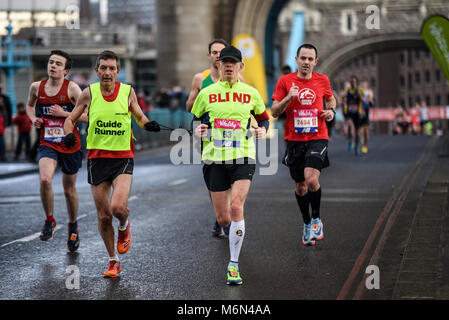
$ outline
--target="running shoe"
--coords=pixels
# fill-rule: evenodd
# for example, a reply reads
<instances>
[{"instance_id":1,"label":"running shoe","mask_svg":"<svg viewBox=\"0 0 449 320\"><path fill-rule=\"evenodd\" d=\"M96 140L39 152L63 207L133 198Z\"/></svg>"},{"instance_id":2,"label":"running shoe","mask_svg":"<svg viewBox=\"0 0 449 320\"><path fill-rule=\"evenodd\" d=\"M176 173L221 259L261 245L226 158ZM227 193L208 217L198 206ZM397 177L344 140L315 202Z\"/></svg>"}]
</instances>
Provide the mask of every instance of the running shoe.
<instances>
[{"instance_id":1,"label":"running shoe","mask_svg":"<svg viewBox=\"0 0 449 320\"><path fill-rule=\"evenodd\" d=\"M229 236L230 226L232 224L230 224L227 226L222 228L223 231L225 235L225 237L228 237Z\"/></svg>"},{"instance_id":2,"label":"running shoe","mask_svg":"<svg viewBox=\"0 0 449 320\"><path fill-rule=\"evenodd\" d=\"M352 149L353 143L352 142L348 142L348 148L347 146L348 151L351 151Z\"/></svg>"},{"instance_id":3,"label":"running shoe","mask_svg":"<svg viewBox=\"0 0 449 320\"><path fill-rule=\"evenodd\" d=\"M315 240L312 240L311 237L311 233L312 223L308 223L310 224L304 224L303 233L302 242L304 246L311 246L315 245Z\"/></svg>"},{"instance_id":4,"label":"running shoe","mask_svg":"<svg viewBox=\"0 0 449 320\"><path fill-rule=\"evenodd\" d=\"M51 241L53 238L53 236L57 229L56 226L56 221L51 221L45 220L40 236L40 239L43 241Z\"/></svg>"},{"instance_id":5,"label":"running shoe","mask_svg":"<svg viewBox=\"0 0 449 320\"><path fill-rule=\"evenodd\" d=\"M114 278L118 276L121 271L121 268L120 261L115 260L111 260L110 259L108 268L103 273L103 277L105 277Z\"/></svg>"},{"instance_id":6,"label":"running shoe","mask_svg":"<svg viewBox=\"0 0 449 320\"><path fill-rule=\"evenodd\" d=\"M216 220L212 231L213 236L220 238L223 238L225 235L225 233L223 229L219 224ZM228 228L228 232L229 234L229 230Z\"/></svg>"},{"instance_id":7,"label":"running shoe","mask_svg":"<svg viewBox=\"0 0 449 320\"><path fill-rule=\"evenodd\" d=\"M360 150L357 146L356 148L355 146L354 151L355 156L359 156L360 154Z\"/></svg>"},{"instance_id":8,"label":"running shoe","mask_svg":"<svg viewBox=\"0 0 449 320\"><path fill-rule=\"evenodd\" d=\"M323 224L320 218L315 218L317 219L312 219L311 224L310 239L313 240L320 240L324 238L323 225Z\"/></svg>"},{"instance_id":9,"label":"running shoe","mask_svg":"<svg viewBox=\"0 0 449 320\"><path fill-rule=\"evenodd\" d=\"M128 219L128 224L125 230L124 231L118 230L117 247L117 251L121 254L125 254L129 249L131 245L132 241L130 231L130 223Z\"/></svg>"},{"instance_id":10,"label":"running shoe","mask_svg":"<svg viewBox=\"0 0 449 320\"><path fill-rule=\"evenodd\" d=\"M78 226L76 221L74 224L68 223L68 234L67 247L70 252L75 252L78 248L80 243L78 231Z\"/></svg>"},{"instance_id":11,"label":"running shoe","mask_svg":"<svg viewBox=\"0 0 449 320\"><path fill-rule=\"evenodd\" d=\"M361 151L362 154L367 154L368 152L368 150L366 146L362 146Z\"/></svg>"},{"instance_id":12,"label":"running shoe","mask_svg":"<svg viewBox=\"0 0 449 320\"><path fill-rule=\"evenodd\" d=\"M227 273L227 282L225 282L229 285L232 284L239 285L243 283L243 281L240 275L238 267L234 266L228 266Z\"/></svg>"}]
</instances>

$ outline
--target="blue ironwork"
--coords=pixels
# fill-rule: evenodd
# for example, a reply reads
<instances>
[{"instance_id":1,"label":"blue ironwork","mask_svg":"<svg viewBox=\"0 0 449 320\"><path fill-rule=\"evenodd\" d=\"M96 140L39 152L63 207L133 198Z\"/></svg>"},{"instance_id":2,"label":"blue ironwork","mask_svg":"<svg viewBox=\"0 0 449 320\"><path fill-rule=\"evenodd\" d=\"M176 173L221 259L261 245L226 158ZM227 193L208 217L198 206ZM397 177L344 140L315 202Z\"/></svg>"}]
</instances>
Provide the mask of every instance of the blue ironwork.
<instances>
[{"instance_id":1,"label":"blue ironwork","mask_svg":"<svg viewBox=\"0 0 449 320\"><path fill-rule=\"evenodd\" d=\"M297 65L295 59L297 51L300 45L304 44L305 32L305 17L303 12L295 12L294 14L293 23L289 40L289 43L287 55L285 63L290 66L293 73L297 70Z\"/></svg>"},{"instance_id":2,"label":"blue ironwork","mask_svg":"<svg viewBox=\"0 0 449 320\"><path fill-rule=\"evenodd\" d=\"M265 30L265 65L267 80L267 86L268 102L268 106L271 106L272 103L271 98L277 80L276 76L278 73L277 69L279 64L275 62L275 56L274 52L275 50L274 43L275 33L277 25L277 20L280 13L283 8L290 0L275 0L270 10L267 18L267 22Z\"/></svg>"},{"instance_id":3,"label":"blue ironwork","mask_svg":"<svg viewBox=\"0 0 449 320\"><path fill-rule=\"evenodd\" d=\"M1 41L1 57L0 68L4 69L6 70L8 83L7 82L8 89L7 94L11 102L12 114L13 116L16 112L16 104L15 87L14 78L19 69L31 67L31 46L29 41L21 40L12 40L12 26L8 25L6 28L7 32L8 32L6 38Z\"/></svg>"}]
</instances>

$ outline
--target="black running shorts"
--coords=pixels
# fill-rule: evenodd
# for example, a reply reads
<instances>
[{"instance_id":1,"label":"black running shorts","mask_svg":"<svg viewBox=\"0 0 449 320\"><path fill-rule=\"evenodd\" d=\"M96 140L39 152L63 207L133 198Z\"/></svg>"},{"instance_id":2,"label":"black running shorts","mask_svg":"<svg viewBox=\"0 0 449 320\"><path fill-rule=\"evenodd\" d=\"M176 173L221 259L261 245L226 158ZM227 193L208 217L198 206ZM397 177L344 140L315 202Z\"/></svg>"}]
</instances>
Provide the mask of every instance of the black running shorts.
<instances>
[{"instance_id":1,"label":"black running shorts","mask_svg":"<svg viewBox=\"0 0 449 320\"><path fill-rule=\"evenodd\" d=\"M133 175L133 167L134 165L133 158L94 158L92 159L88 159L87 165L88 173L88 183L92 185L98 185L103 182L107 181L111 182L121 174L126 174Z\"/></svg>"},{"instance_id":2,"label":"black running shorts","mask_svg":"<svg viewBox=\"0 0 449 320\"><path fill-rule=\"evenodd\" d=\"M204 164L203 169L203 174L206 185L209 191L214 192L218 192L225 191L230 189L233 183L238 180L248 180L252 181L252 178L255 172L256 167L255 163L248 163L247 158L245 158L245 162L242 164L226 164L228 163L220 164L214 163L208 164Z\"/></svg>"},{"instance_id":3,"label":"black running shorts","mask_svg":"<svg viewBox=\"0 0 449 320\"><path fill-rule=\"evenodd\" d=\"M328 140L314 140L306 142L296 141L287 141L286 151L282 163L289 167L291 177L297 182L301 182L305 181L304 173L304 169L308 167L316 169L320 171L329 166L329 161L327 153L328 144Z\"/></svg>"}]
</instances>

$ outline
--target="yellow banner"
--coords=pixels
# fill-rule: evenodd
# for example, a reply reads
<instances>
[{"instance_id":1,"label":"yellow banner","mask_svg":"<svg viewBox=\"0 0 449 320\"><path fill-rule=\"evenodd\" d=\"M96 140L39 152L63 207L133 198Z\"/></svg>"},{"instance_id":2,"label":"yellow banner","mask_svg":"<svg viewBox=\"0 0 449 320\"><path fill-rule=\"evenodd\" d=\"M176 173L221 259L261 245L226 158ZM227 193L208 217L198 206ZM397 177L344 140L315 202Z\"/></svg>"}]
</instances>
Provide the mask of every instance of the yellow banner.
<instances>
[{"instance_id":1,"label":"yellow banner","mask_svg":"<svg viewBox=\"0 0 449 320\"><path fill-rule=\"evenodd\" d=\"M242 74L247 84L257 89L263 99L265 104L268 102L267 98L266 77L263 59L262 55L255 39L251 36L247 34L237 34L232 41L232 45L238 48L242 52L243 60L245 66Z\"/></svg>"}]
</instances>

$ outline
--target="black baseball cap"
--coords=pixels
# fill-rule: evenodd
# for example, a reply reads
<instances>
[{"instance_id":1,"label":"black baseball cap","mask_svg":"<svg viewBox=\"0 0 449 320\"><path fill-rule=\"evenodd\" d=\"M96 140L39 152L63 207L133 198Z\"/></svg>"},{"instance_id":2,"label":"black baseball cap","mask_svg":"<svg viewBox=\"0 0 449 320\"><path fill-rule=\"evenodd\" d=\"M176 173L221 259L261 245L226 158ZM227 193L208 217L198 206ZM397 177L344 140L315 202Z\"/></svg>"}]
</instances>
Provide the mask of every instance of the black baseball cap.
<instances>
[{"instance_id":1,"label":"black baseball cap","mask_svg":"<svg viewBox=\"0 0 449 320\"><path fill-rule=\"evenodd\" d=\"M234 60L237 62L242 62L242 55L240 50L233 46L228 46L224 48L223 48L220 53L219 60L223 60L227 58L229 58Z\"/></svg>"}]
</instances>

